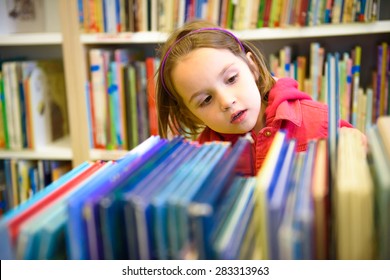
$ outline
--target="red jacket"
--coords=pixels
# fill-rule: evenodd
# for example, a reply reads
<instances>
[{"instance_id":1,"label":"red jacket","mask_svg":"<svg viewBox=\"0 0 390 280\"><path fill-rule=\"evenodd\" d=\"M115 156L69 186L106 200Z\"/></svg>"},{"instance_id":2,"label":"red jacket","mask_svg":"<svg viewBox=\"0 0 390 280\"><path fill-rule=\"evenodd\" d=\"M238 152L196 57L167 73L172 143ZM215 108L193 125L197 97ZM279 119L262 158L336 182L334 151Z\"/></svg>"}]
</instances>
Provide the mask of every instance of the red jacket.
<instances>
[{"instance_id":1,"label":"red jacket","mask_svg":"<svg viewBox=\"0 0 390 280\"><path fill-rule=\"evenodd\" d=\"M295 80L288 78L282 78L277 80L274 86L269 92L268 103L265 113L266 119L265 126L258 134L251 130L251 134L254 141L252 145L252 152L248 151L242 156L238 165L238 169L243 175L252 176L257 174L265 158L276 132L280 129L286 129L288 139L294 138L297 139L297 151L305 151L309 140L327 137L328 133L328 110L327 105L315 101L307 94L298 90L298 84ZM198 142L203 143L209 141L230 141L233 145L242 134L221 134L207 128L198 136ZM348 122L341 120L340 126L353 127ZM255 155L252 160L251 155Z\"/></svg>"}]
</instances>

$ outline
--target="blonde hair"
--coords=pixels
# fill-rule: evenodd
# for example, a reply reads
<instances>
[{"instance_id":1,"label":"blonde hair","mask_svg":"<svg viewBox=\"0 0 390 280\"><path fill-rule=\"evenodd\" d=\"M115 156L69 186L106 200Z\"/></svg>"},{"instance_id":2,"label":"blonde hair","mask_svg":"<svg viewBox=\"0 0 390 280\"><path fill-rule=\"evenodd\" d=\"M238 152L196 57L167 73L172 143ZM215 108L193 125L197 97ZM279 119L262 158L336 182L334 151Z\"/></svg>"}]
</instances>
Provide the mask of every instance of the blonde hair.
<instances>
[{"instance_id":1,"label":"blonde hair","mask_svg":"<svg viewBox=\"0 0 390 280\"><path fill-rule=\"evenodd\" d=\"M161 63L157 72L156 99L158 119L159 133L164 138L168 137L168 132L175 134L180 134L189 138L195 138L205 127L197 117L191 113L184 103L181 97L177 92L172 82L171 75L173 69L176 65L180 58L199 48L204 48L227 49L237 56L242 58L246 62L253 72L257 74L258 78L256 82L263 100L267 102L267 94L274 84L274 80L267 68L266 62L262 54L255 46L248 42L244 41L240 41L232 34L226 30L222 29L215 25L206 21L193 21L174 31L160 50ZM257 69L253 69L246 56L246 52L252 52Z\"/></svg>"}]
</instances>

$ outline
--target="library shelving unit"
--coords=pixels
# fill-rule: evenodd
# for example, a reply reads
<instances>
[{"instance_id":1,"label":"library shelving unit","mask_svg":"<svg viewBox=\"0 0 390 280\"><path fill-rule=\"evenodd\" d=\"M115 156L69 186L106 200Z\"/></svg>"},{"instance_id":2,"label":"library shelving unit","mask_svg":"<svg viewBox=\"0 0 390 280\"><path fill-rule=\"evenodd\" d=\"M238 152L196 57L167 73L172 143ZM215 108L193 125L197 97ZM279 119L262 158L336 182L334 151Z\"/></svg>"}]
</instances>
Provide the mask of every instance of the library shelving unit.
<instances>
[{"instance_id":1,"label":"library shelving unit","mask_svg":"<svg viewBox=\"0 0 390 280\"><path fill-rule=\"evenodd\" d=\"M66 22L62 27L63 46L67 89L71 128L72 141L73 163L78 164L86 160L107 159L117 159L127 151L108 151L91 149L90 145L85 87L88 66L87 59L88 50L93 47L124 47L144 50L149 53L155 53L156 48L167 39L168 34L163 32L147 32L108 34L103 33L83 34L79 26L77 1L60 0L60 7L62 22ZM362 58L363 65L361 83L363 87L367 86L371 77L369 73L376 64L376 45L390 39L390 20L384 11L389 10L389 3L381 0L381 12L384 16L380 15L378 22L367 23L333 24L308 27L266 28L247 30L233 31L240 39L249 40L259 47L267 57L284 46L289 45L300 54L308 55L310 51L310 43L315 41L324 46L327 52L348 51L357 45L361 45L364 52Z\"/></svg>"},{"instance_id":2,"label":"library shelving unit","mask_svg":"<svg viewBox=\"0 0 390 280\"><path fill-rule=\"evenodd\" d=\"M5 61L21 57L28 60L51 59L63 59L62 50L63 37L61 31L60 26L58 5L59 1L52 1L44 0L45 14L45 30L37 33L12 33L0 34L0 60ZM68 135L48 145L37 150L28 149L12 150L0 149L0 159L12 158L17 159L40 160L61 160L72 161L74 156L71 146L71 137Z\"/></svg>"}]
</instances>

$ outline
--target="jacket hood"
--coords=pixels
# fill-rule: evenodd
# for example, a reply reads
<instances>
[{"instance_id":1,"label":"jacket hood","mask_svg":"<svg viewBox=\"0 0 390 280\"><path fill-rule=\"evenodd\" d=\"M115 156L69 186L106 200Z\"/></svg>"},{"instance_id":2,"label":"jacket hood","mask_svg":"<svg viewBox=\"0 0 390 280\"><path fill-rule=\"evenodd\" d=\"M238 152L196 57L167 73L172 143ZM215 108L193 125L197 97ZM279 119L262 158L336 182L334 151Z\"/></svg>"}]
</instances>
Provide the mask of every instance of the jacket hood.
<instances>
[{"instance_id":1,"label":"jacket hood","mask_svg":"<svg viewBox=\"0 0 390 280\"><path fill-rule=\"evenodd\" d=\"M311 100L312 98L306 93L298 90L298 82L291 78L279 78L276 82L272 89L270 90L268 98L268 104L265 112L267 119L272 118L276 115L279 107L284 101L291 102L299 100Z\"/></svg>"}]
</instances>

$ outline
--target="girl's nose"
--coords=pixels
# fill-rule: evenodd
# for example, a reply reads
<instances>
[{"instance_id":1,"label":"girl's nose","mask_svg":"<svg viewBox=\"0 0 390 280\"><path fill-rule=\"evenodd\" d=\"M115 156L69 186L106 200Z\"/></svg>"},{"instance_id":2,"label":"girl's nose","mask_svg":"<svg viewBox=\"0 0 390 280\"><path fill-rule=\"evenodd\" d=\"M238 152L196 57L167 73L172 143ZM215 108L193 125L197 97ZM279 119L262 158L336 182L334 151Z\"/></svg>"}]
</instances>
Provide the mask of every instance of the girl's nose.
<instances>
[{"instance_id":1,"label":"girl's nose","mask_svg":"<svg viewBox=\"0 0 390 280\"><path fill-rule=\"evenodd\" d=\"M232 108L232 107L236 102L234 95L232 95L226 92L219 94L219 101L220 107L222 111L227 111Z\"/></svg>"}]
</instances>

